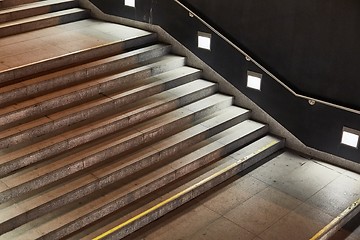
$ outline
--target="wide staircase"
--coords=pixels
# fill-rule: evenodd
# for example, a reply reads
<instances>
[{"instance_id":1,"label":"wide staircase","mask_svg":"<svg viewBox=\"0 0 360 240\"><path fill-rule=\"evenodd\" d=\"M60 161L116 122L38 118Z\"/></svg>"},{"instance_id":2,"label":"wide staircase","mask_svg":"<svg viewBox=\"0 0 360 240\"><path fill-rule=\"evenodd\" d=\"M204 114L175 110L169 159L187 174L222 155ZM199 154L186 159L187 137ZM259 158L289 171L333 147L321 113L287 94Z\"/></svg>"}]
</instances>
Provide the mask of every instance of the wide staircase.
<instances>
[{"instance_id":1,"label":"wide staircase","mask_svg":"<svg viewBox=\"0 0 360 240\"><path fill-rule=\"evenodd\" d=\"M89 11L81 8L76 0L1 0L0 5L0 214L0 239L91 239L96 237L107 239L120 239L247 168L268 157L283 148L285 140L269 135L267 124L251 121L251 111L232 104L233 97L219 93L217 84L201 78L201 70L186 66L186 58L171 54L171 46L158 42L156 34L125 26L91 19Z\"/></svg>"}]
</instances>

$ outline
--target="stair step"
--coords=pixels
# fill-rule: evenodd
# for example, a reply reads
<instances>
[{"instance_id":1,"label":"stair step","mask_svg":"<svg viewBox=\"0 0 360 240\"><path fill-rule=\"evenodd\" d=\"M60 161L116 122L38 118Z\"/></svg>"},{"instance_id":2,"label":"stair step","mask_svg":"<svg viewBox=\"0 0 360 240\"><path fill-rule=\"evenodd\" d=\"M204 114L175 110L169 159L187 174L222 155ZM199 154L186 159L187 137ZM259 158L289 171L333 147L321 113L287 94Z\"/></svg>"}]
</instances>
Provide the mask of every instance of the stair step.
<instances>
[{"instance_id":1,"label":"stair step","mask_svg":"<svg viewBox=\"0 0 360 240\"><path fill-rule=\"evenodd\" d=\"M199 108L195 111L190 110L186 106L133 127L121 132L112 135L81 150L75 154L68 154L64 157L60 157L56 160L52 159L42 166L37 166L30 171L26 169L9 176L2 178L1 181L7 185L9 189L0 193L0 201L1 203L20 195L54 182L105 161L110 158L141 145L149 143L156 139L162 138L170 134L180 131L188 125L202 118L204 113L208 113L210 108L214 112L214 105L205 105L205 107ZM244 116L235 115L228 120L237 120Z\"/></svg>"},{"instance_id":2,"label":"stair step","mask_svg":"<svg viewBox=\"0 0 360 240\"><path fill-rule=\"evenodd\" d=\"M48 13L51 12L64 10L68 8L73 8L78 6L78 0L43 0L45 1L40 1L32 3L22 5L3 10L0 10L0 23L17 20L20 19Z\"/></svg>"},{"instance_id":3,"label":"stair step","mask_svg":"<svg viewBox=\"0 0 360 240\"><path fill-rule=\"evenodd\" d=\"M62 216L56 216L56 221L51 221L47 224L40 226L41 230L51 234L44 239L57 239L79 229L83 226L91 223L136 200L165 185L170 183L212 161L216 160L231 151L266 133L266 126L252 121L247 120L217 135L211 140L207 140L202 147L187 155L173 161L167 162L164 166L163 164L155 170L146 174L141 174L140 178L128 183L122 184L116 189L105 195L105 197L99 197L94 199L77 209L71 209ZM105 172L100 169L91 173L100 180L104 180L114 172L110 169L114 168L115 172L122 169L123 162L112 163ZM202 124L198 130L195 126L183 132L182 135L186 132L194 136L199 134L199 130L204 132ZM211 118L207 124L209 128L214 124L219 124L219 121L212 121ZM146 151L145 156L150 155ZM139 157L139 154L134 155Z\"/></svg>"},{"instance_id":4,"label":"stair step","mask_svg":"<svg viewBox=\"0 0 360 240\"><path fill-rule=\"evenodd\" d=\"M0 8L7 8L16 6L26 4L37 2L40 0L1 0L0 3Z\"/></svg>"},{"instance_id":5,"label":"stair step","mask_svg":"<svg viewBox=\"0 0 360 240\"><path fill-rule=\"evenodd\" d=\"M63 114L59 114L57 119L53 118L53 122L36 122L37 126L26 126L28 129L15 129L15 135L7 137L12 140L27 138L32 139L36 138L36 134L40 132L46 133L46 129L53 133L57 128L62 129L60 133L51 138L47 138L43 140L24 148L6 153L1 156L0 165L0 176L4 176L11 172L28 165L83 144L105 135L142 121L160 113L159 111L165 111L172 110L178 106L182 106L208 96L216 91L216 85L198 80L192 83L177 87L177 85L194 79L197 75L178 75L174 76L168 75L163 80L164 84L170 84L171 80L175 85L166 87L168 88L175 87L179 89L178 93L174 94L169 90L140 101L134 108L130 101L123 111L117 109L118 115L115 110L119 105L114 104L118 99L106 99L110 106L116 112L108 117L104 116L99 120L81 126L77 129L72 128L67 130L62 127L67 127L69 122L68 118L73 118L78 115L86 120L88 116L95 112L94 116L99 115L93 109L98 106L89 106L85 104L83 109L77 112L65 114L71 110L65 110ZM187 86L194 88L187 92ZM144 104L146 99L149 105ZM89 111L89 114L85 114L84 111ZM103 100L101 103L106 104ZM99 107L105 106L100 104Z\"/></svg>"},{"instance_id":6,"label":"stair step","mask_svg":"<svg viewBox=\"0 0 360 240\"><path fill-rule=\"evenodd\" d=\"M65 50L62 53L55 56L51 51L48 54L42 52L41 59L39 58L28 57L23 60L16 57L16 63L10 63L11 68L0 71L0 85L1 87L20 81L22 78L32 76L39 73L61 68L62 70L66 66L77 65L121 53L129 49L151 43L156 40L156 34L141 30L125 26L108 23L104 23L96 20L84 20L73 23L65 24L60 28L54 27L35 31L19 35L19 38L13 37L6 37L2 45L2 49L7 49L10 44L6 44L6 39L17 44L11 48L16 48L23 43L20 42L22 38L32 38L37 35L41 36L47 34L47 31L60 33L55 35L56 38L49 40L50 36L39 38L44 42L50 41L52 46L60 43L52 43L52 41L68 41L68 34L73 38L81 37L82 31L90 31L90 33L85 32L83 35L92 34L97 34L97 38L102 39L99 44L91 44L91 47L83 47L80 45L73 49ZM28 46L25 44L21 49L25 49L30 53L34 52L30 49L36 47L32 45ZM8 56L1 59L6 66ZM107 29L112 27L115 32L107 33ZM136 60L136 58L132 59L130 58L127 60ZM114 40L105 40L109 38ZM38 44L37 40L34 44ZM36 55L35 51L32 55ZM43 55L50 56L48 57L42 56Z\"/></svg>"},{"instance_id":7,"label":"stair step","mask_svg":"<svg viewBox=\"0 0 360 240\"><path fill-rule=\"evenodd\" d=\"M87 18L89 14L88 10L83 9L79 8L71 8L73 9L68 9L55 12L32 17L24 18L25 19L16 20L0 24L0 37L4 37L6 36L13 35L30 31L39 29L58 25Z\"/></svg>"},{"instance_id":8,"label":"stair step","mask_svg":"<svg viewBox=\"0 0 360 240\"><path fill-rule=\"evenodd\" d=\"M100 222L87 229L81 231L74 235L68 239L121 239L129 235L144 226L156 220L171 211L190 201L198 196L242 171L250 167L259 161L281 149L284 145L284 140L270 136L266 136L251 144L210 166L203 170L204 174L197 177L174 189L168 187L163 190L164 195L158 195L155 199L151 201L144 199L140 204L136 204L139 208L129 213L124 210L111 217L111 220ZM134 205L133 209L137 208Z\"/></svg>"},{"instance_id":9,"label":"stair step","mask_svg":"<svg viewBox=\"0 0 360 240\"><path fill-rule=\"evenodd\" d=\"M98 79L91 80L79 85L48 94L22 102L15 104L16 110L13 105L0 110L0 125L4 127L10 123L14 124L21 120L36 116L45 116L51 114L51 112L61 107L68 106L76 102L90 100L122 89L126 89L126 86L132 84L145 78L149 78L153 75L159 74L165 71L171 70L177 67L181 67L184 63L184 59L181 57L173 57L167 56L156 60L156 62L137 68L133 69L114 75Z\"/></svg>"},{"instance_id":10,"label":"stair step","mask_svg":"<svg viewBox=\"0 0 360 240\"><path fill-rule=\"evenodd\" d=\"M218 121L208 121L206 127L199 125L193 127L152 145L127 156L121 157L121 161L117 161L109 165L98 170L94 170L90 173L96 177L96 180L88 183L88 179L93 179L89 174L66 183L66 188L62 189L58 187L46 192L46 197L41 194L16 204L22 209L26 209L26 212L20 213L15 216L14 213L9 219L5 218L7 209L0 211L2 216L4 216L3 220L0 226L2 230L13 228L18 224L22 224L36 217L46 213L51 209L55 209L101 189L132 174L157 163L178 153L181 149L185 149L228 127L228 121L237 122L245 120L248 116L248 111L237 107L230 107L217 116ZM219 108L225 108L224 104L214 104ZM191 108L199 107L199 104L193 104ZM82 183L81 188L77 183Z\"/></svg>"},{"instance_id":11,"label":"stair step","mask_svg":"<svg viewBox=\"0 0 360 240\"><path fill-rule=\"evenodd\" d=\"M122 238L204 192L283 147L284 140L266 135L269 129L267 125L250 119L251 111L233 105L233 97L218 93L218 84L201 78L201 70L186 66L186 58L171 54L171 45L158 43L156 34L127 26L90 19L90 11L81 8L79 0L0 0L0 219L0 239L79 239L99 236L105 232L112 239Z\"/></svg>"},{"instance_id":12,"label":"stair step","mask_svg":"<svg viewBox=\"0 0 360 240\"><path fill-rule=\"evenodd\" d=\"M0 88L0 98L1 106L5 106L13 102L18 102L24 99L32 99L37 96L43 94L84 82L88 79L91 79L112 73L122 71L127 69L132 65L136 66L148 61L152 58L157 58L168 53L170 49L170 45L158 44L157 44L141 48L114 56L69 68L67 69L33 78ZM128 73L130 73L137 70L128 70ZM119 73L120 77L123 73Z\"/></svg>"},{"instance_id":13,"label":"stair step","mask_svg":"<svg viewBox=\"0 0 360 240\"><path fill-rule=\"evenodd\" d=\"M55 131L63 130L67 127L81 122L90 119L100 116L104 116L109 113L118 111L122 106L158 93L172 87L177 87L178 84L186 83L187 79L181 72L179 76L172 72L158 76L159 78L155 77L148 79L148 84L129 89L123 92L112 94L108 96L98 97L97 99L80 104L70 108L64 109L55 113L49 114L43 117L0 132L0 148L6 148L35 139L48 133L58 133ZM203 81L199 80L192 84L196 89L200 89L204 86L215 88L215 84L208 84ZM166 62L171 65L175 64L179 65L183 63L183 58L173 57L163 58L169 61ZM180 82L175 83L176 79ZM162 68L166 70L165 66ZM182 91L180 87L180 92Z\"/></svg>"}]
</instances>

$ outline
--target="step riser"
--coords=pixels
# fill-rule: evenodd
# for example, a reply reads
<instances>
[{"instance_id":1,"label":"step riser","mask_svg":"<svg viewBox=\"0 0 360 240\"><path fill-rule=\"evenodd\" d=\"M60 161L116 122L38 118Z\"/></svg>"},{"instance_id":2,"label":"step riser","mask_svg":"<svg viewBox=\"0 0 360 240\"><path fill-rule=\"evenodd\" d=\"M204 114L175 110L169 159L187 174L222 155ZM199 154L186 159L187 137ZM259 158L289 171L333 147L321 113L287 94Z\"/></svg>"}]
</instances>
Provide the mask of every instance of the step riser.
<instances>
[{"instance_id":1,"label":"step riser","mask_svg":"<svg viewBox=\"0 0 360 240\"><path fill-rule=\"evenodd\" d=\"M70 65L91 61L91 60L118 54L133 47L142 45L148 43L153 43L156 39L156 33L125 41L94 48L88 49L71 54L62 56L61 57L49 59L41 61L28 65L13 69L0 72L0 86L9 82L13 83L18 79L28 76ZM48 85L53 86L48 89L49 86L38 86L40 91L45 92L51 89L69 84L69 77L79 77L78 81L84 80L87 76L98 76L107 72L122 69L130 65L137 64L136 60L142 60L145 56L140 54L138 57L124 59L127 60L122 63L116 62L112 64L113 69L103 69L105 66L96 67L77 72L73 75L67 76L52 80ZM42 92L37 92L36 88L29 86L26 90L22 89L21 91L23 95L20 97L26 97L26 94L40 93ZM164 52L168 51L168 47L167 49L163 49ZM120 64L121 68L115 68ZM6 97L10 97L13 94L10 94ZM102 71L101 73L97 74L98 71ZM61 84L58 86L55 84Z\"/></svg>"},{"instance_id":2,"label":"step riser","mask_svg":"<svg viewBox=\"0 0 360 240\"><path fill-rule=\"evenodd\" d=\"M159 74L163 71L168 71L183 65L183 60L179 61L176 61L171 65L159 68L159 67L155 65L138 69L124 76L123 74L116 78L114 75L114 78L106 82L100 83L94 86L89 87L85 89L80 90L58 97L41 102L35 104L0 116L0 125L5 126L8 124L13 123L31 117L40 116L40 115L44 116L48 115L48 112L54 109L68 105L76 102L83 101L87 99L91 99L95 97L102 97L102 94L106 94L112 92L125 88L128 84L144 79L149 78L155 74Z\"/></svg>"},{"instance_id":3,"label":"step riser","mask_svg":"<svg viewBox=\"0 0 360 240\"><path fill-rule=\"evenodd\" d=\"M2 14L0 14L0 23L6 22L8 21L12 21L28 17L49 13L51 12L65 10L65 9L78 7L78 3L75 1L67 1L69 2L58 3L50 5L37 7L9 12Z\"/></svg>"},{"instance_id":4,"label":"step riser","mask_svg":"<svg viewBox=\"0 0 360 240\"><path fill-rule=\"evenodd\" d=\"M8 36L22 33L35 30L67 23L76 21L84 19L89 17L89 13L88 11L84 11L82 12L72 13L59 17L54 17L37 21L19 24L17 25L9 26L1 28L0 35L0 37L4 37Z\"/></svg>"},{"instance_id":5,"label":"step riser","mask_svg":"<svg viewBox=\"0 0 360 240\"><path fill-rule=\"evenodd\" d=\"M174 200L169 202L166 204L133 222L125 226L112 234L107 236L101 239L112 240L116 240L121 239L125 237L139 229L163 216L173 210L181 206L186 203L205 192L234 176L240 172L250 167L255 164L259 161L281 149L283 146L283 144L276 144L270 148L248 159L244 162L229 170L209 181L201 185L189 192Z\"/></svg>"},{"instance_id":6,"label":"step riser","mask_svg":"<svg viewBox=\"0 0 360 240\"><path fill-rule=\"evenodd\" d=\"M194 114L187 116L183 118L177 119L167 125L163 125L148 132L141 133L131 139L127 140L107 149L92 155L72 164L62 168L55 172L49 173L42 178L38 178L30 183L24 184L16 188L13 188L1 194L0 203L4 202L10 199L18 196L56 181L60 179L83 170L94 165L102 162L121 153L151 141L165 135L175 131L179 128L196 120L194 118ZM214 90L214 88L209 88L204 90L209 92L209 96Z\"/></svg>"},{"instance_id":7,"label":"step riser","mask_svg":"<svg viewBox=\"0 0 360 240\"><path fill-rule=\"evenodd\" d=\"M166 148L157 153L156 153L133 163L111 174L105 176L100 179L55 199L45 204L31 210L26 213L1 224L0 227L5 232L9 231L19 226L40 216L79 199L118 181L128 176L146 168L174 155L182 149L185 149L212 136L211 134L216 134L228 128L228 123L226 122L210 129L205 132L202 132ZM228 151L233 151L244 142L239 141L235 141L233 143L223 147L224 150L220 151L217 156L223 155ZM232 119L232 126L248 118L248 114L244 114ZM251 137L251 139L261 134L264 134L264 128L254 133ZM222 102L216 106L219 107L225 107L230 105L226 102ZM247 135L245 138L250 139ZM189 168L185 169L189 171Z\"/></svg>"},{"instance_id":8,"label":"step riser","mask_svg":"<svg viewBox=\"0 0 360 240\"><path fill-rule=\"evenodd\" d=\"M43 239L59 239L73 232L78 230L87 225L92 223L109 214L135 201L140 198L157 190L167 185L172 183L178 179L190 173L195 171L203 166L220 158L226 155L228 152L225 151L224 147L210 153L200 158L195 160L189 164L182 167L173 171L146 185L116 200L111 203L106 205L68 225L44 236ZM266 131L265 127L260 130L256 131L250 139L254 139L258 136L263 135ZM237 148L241 147L241 145L234 146L233 150ZM228 148L230 151L231 147Z\"/></svg>"},{"instance_id":9,"label":"step riser","mask_svg":"<svg viewBox=\"0 0 360 240\"><path fill-rule=\"evenodd\" d=\"M42 149L37 151L36 152L14 160L15 161L5 164L1 165L0 176L3 176L17 169L56 155L76 147L94 140L101 137L119 130L124 129L131 126L161 114L175 109L184 106L176 99L171 101L170 101L151 109L140 112L136 112L132 115L127 115L122 119L84 133L80 135L75 136L66 140ZM182 84L186 81L191 81L197 78L198 74L195 74L181 78L176 81L177 84ZM175 85L171 87L177 87ZM191 95L187 96L190 97Z\"/></svg>"},{"instance_id":10,"label":"step riser","mask_svg":"<svg viewBox=\"0 0 360 240\"><path fill-rule=\"evenodd\" d=\"M156 48L136 55L115 61L105 63L87 67L65 75L54 78L41 82L14 89L0 94L0 101L3 105L36 95L43 94L56 89L67 87L74 84L83 82L88 79L92 79L109 73L121 71L130 65L140 64L141 62L154 58L160 57L168 53L171 47L167 46L164 46L162 47ZM119 43L113 46L109 46L109 50L119 51L119 49L124 49L121 43Z\"/></svg>"}]
</instances>

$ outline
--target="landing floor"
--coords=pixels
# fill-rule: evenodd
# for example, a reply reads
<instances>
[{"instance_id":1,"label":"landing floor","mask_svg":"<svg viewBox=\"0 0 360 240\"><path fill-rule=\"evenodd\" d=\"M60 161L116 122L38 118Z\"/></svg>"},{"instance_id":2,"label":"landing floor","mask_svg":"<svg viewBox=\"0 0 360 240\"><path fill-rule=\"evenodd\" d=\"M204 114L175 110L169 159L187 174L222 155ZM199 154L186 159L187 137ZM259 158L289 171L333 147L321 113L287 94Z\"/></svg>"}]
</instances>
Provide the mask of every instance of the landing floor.
<instances>
[{"instance_id":1,"label":"landing floor","mask_svg":"<svg viewBox=\"0 0 360 240\"><path fill-rule=\"evenodd\" d=\"M110 23L92 19L88 19L65 24L59 25L16 35L0 38L0 72L5 70L22 66L28 64L43 60L73 53L82 50L91 48L140 36L148 35L149 32L117 24Z\"/></svg>"},{"instance_id":2,"label":"landing floor","mask_svg":"<svg viewBox=\"0 0 360 240\"><path fill-rule=\"evenodd\" d=\"M310 238L353 202L360 197L360 175L325 163L304 158L292 152L285 152L263 165L243 176L236 176L199 199L191 202L127 238L129 239L164 240L183 240L187 239L196 240L233 240L237 239L246 240L302 240ZM360 240L360 216L358 215L351 226L342 229L333 239Z\"/></svg>"}]
</instances>

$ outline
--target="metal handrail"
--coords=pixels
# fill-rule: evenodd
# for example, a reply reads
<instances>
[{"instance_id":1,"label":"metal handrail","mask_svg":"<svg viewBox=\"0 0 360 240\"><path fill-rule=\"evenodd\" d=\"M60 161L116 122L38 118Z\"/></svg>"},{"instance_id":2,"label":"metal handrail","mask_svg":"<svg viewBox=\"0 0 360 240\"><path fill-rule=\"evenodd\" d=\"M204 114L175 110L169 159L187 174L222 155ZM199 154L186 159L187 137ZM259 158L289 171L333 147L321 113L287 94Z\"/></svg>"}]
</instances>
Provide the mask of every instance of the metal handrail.
<instances>
[{"instance_id":1,"label":"metal handrail","mask_svg":"<svg viewBox=\"0 0 360 240\"><path fill-rule=\"evenodd\" d=\"M250 61L252 62L264 72L272 78L292 94L297 97L300 98L307 100L309 104L314 105L316 103L320 103L331 107L350 112L360 115L360 111L358 110L339 105L315 98L296 93L296 92L279 79L262 65L252 58L243 50L234 43L227 38L212 26L186 6L178 0L174 0L174 1L187 11L188 11L190 16L196 18L212 31L226 42L229 44L239 52L245 56L246 60Z\"/></svg>"}]
</instances>

